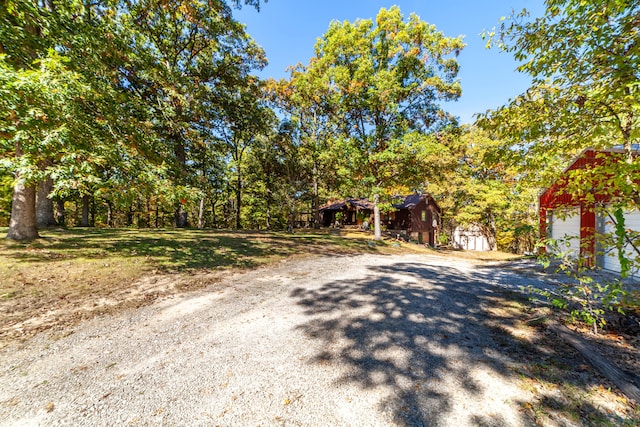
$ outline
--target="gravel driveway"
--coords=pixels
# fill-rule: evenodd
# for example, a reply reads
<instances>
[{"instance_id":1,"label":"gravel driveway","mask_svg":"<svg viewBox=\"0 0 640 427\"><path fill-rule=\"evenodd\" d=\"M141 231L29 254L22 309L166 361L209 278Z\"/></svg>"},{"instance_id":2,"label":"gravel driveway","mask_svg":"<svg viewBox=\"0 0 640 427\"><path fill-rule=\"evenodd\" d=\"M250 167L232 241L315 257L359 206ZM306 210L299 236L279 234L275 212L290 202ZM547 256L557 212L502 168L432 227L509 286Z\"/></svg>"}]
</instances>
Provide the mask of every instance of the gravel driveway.
<instances>
[{"instance_id":1,"label":"gravel driveway","mask_svg":"<svg viewBox=\"0 0 640 427\"><path fill-rule=\"evenodd\" d=\"M405 426L528 425L519 408L531 398L508 367L515 361L502 348L498 332L491 328L486 309L503 288L532 282L517 275L463 261L424 255L391 256L363 255L341 257L319 257L281 262L278 266L237 274L200 292L167 297L151 306L85 322L55 340L42 333L20 348L6 349L0 354L0 425L69 425L338 426Z\"/></svg>"}]
</instances>

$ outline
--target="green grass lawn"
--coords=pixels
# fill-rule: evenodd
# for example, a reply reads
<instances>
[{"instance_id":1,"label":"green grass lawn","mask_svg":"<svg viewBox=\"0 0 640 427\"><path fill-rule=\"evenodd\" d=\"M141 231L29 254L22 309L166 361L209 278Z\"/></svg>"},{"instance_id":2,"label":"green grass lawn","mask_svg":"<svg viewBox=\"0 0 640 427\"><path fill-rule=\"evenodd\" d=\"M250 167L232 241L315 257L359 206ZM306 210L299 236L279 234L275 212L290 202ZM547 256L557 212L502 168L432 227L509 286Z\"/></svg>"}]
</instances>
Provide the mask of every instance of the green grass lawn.
<instances>
[{"instance_id":1,"label":"green grass lawn","mask_svg":"<svg viewBox=\"0 0 640 427\"><path fill-rule=\"evenodd\" d=\"M6 239L0 239L1 269L25 266L33 267L80 261L89 263L93 261L143 264L146 268L167 271L181 271L197 269L214 269L228 267L254 267L280 258L298 254L339 254L365 252L386 252L397 246L387 242L378 242L374 246L369 233L340 233L325 231L306 231L293 234L273 232L203 230L182 229L178 230L85 229L65 229L40 231L41 238L27 243L14 242ZM6 229L0 228L0 234L6 234Z\"/></svg>"},{"instance_id":2,"label":"green grass lawn","mask_svg":"<svg viewBox=\"0 0 640 427\"><path fill-rule=\"evenodd\" d=\"M0 238L0 325L0 337L46 312L62 311L61 317L105 310L105 299L115 300L115 307L125 301L131 302L131 292L143 278L169 277L168 282L176 281L175 289L201 287L210 284L215 276L231 270L253 268L296 256L374 253L432 252L422 246L389 241L373 242L371 234L353 231L319 230L298 231L294 234L275 232L203 230L183 229L177 230L92 229L77 228L41 230L41 239L22 243ZM140 295L135 304L145 303ZM6 228L0 228L0 235L6 235ZM204 276L208 279L195 279Z\"/></svg>"}]
</instances>

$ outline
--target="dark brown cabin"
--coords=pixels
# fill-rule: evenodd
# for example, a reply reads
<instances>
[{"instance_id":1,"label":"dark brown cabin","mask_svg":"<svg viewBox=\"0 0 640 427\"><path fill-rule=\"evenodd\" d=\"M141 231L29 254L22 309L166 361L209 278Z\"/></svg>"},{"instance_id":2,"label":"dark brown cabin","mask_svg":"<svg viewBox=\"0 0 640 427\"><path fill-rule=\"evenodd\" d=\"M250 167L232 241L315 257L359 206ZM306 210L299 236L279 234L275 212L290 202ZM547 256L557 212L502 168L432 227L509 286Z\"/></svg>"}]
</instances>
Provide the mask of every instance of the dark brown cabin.
<instances>
[{"instance_id":1,"label":"dark brown cabin","mask_svg":"<svg viewBox=\"0 0 640 427\"><path fill-rule=\"evenodd\" d=\"M362 199L348 199L327 204L320 208L321 219L323 226L328 227L338 224L340 226L361 226L365 219L368 221L373 214L373 204L363 197Z\"/></svg>"},{"instance_id":2,"label":"dark brown cabin","mask_svg":"<svg viewBox=\"0 0 640 427\"><path fill-rule=\"evenodd\" d=\"M436 235L439 228L441 210L432 196L425 194L413 194L408 196L402 196L393 206L396 210L383 216L382 224L386 226L388 232L395 232L406 236L421 243L427 243L431 246L436 246Z\"/></svg>"},{"instance_id":3,"label":"dark brown cabin","mask_svg":"<svg viewBox=\"0 0 640 427\"><path fill-rule=\"evenodd\" d=\"M382 216L381 221L384 228L391 233L412 239L422 243L427 243L434 247L436 243L436 235L439 227L441 210L431 195L425 194L414 194L407 196L396 197L393 206L395 210ZM364 199L348 199L327 204L320 208L320 212L323 226L328 227L337 225L347 227L361 227L364 221L373 222L373 203Z\"/></svg>"}]
</instances>

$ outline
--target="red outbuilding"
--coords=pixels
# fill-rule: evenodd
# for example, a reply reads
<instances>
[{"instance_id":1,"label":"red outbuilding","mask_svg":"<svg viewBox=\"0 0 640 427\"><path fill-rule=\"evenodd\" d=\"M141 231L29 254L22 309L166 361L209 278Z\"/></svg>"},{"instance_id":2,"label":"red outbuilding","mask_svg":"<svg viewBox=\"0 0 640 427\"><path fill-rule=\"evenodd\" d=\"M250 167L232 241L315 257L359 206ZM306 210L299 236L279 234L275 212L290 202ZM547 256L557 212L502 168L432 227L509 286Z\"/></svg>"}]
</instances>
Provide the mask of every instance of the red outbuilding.
<instances>
[{"instance_id":1,"label":"red outbuilding","mask_svg":"<svg viewBox=\"0 0 640 427\"><path fill-rule=\"evenodd\" d=\"M625 153L620 149L597 150L587 149L570 164L551 187L545 190L539 197L540 236L549 237L564 242L563 249L582 261L585 266L591 267L598 266L609 270L620 271L620 266L616 250L606 245L606 241L598 237L612 232L615 228L615 221L606 208L621 197L620 192L616 190L607 176L602 174L603 166L609 171L616 169L612 165L626 161ZM633 259L638 255L634 241L640 229L640 211L632 210L624 213L625 223L628 233L625 250ZM640 184L640 176L633 181Z\"/></svg>"}]
</instances>

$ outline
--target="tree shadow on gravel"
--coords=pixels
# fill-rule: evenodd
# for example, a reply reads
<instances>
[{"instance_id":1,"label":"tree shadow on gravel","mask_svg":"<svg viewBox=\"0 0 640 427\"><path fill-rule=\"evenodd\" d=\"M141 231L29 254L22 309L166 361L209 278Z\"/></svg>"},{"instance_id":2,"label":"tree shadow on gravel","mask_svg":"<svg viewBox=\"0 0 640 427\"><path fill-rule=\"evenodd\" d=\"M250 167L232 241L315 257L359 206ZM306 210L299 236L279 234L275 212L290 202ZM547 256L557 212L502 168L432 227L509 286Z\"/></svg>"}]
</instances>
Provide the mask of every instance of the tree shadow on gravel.
<instances>
[{"instance_id":1,"label":"tree shadow on gravel","mask_svg":"<svg viewBox=\"0 0 640 427\"><path fill-rule=\"evenodd\" d=\"M358 385L364 389L381 388L390 391L388 399L380 403L380 411L391 415L396 425L411 426L452 425L453 418L471 425L537 425L541 420L533 410L557 411L558 402L533 399L533 403L516 400L509 395L507 404L515 411L517 419L476 406L467 414L460 414L460 392L470 404L481 398L493 397L493 385L484 381L478 370L490 371L492 376L521 381L532 375L522 370L522 365L552 358L555 352L565 352L567 348L544 348L510 335L507 331L518 326L518 316L499 311L497 315L492 308L505 303L505 298L516 300L522 296L492 284L496 279L490 269L479 269L464 272L451 267L433 267L421 264L399 263L391 266L369 267L370 274L359 280L329 282L317 289L294 288L291 295L311 319L298 327L309 337L321 341L323 350L311 362L322 365L333 364L347 372L337 382ZM584 390L588 385L589 379L550 378L540 371L537 378L550 383L570 381L573 388ZM602 409L592 408L601 419L611 418ZM501 281L510 279L508 273L501 276Z\"/></svg>"}]
</instances>

